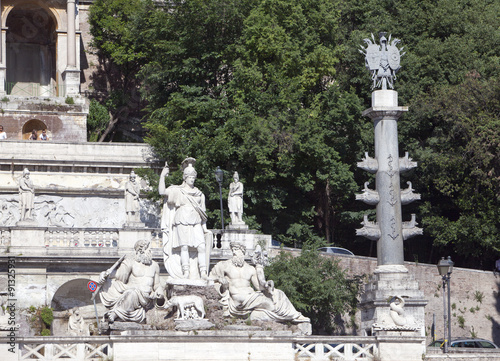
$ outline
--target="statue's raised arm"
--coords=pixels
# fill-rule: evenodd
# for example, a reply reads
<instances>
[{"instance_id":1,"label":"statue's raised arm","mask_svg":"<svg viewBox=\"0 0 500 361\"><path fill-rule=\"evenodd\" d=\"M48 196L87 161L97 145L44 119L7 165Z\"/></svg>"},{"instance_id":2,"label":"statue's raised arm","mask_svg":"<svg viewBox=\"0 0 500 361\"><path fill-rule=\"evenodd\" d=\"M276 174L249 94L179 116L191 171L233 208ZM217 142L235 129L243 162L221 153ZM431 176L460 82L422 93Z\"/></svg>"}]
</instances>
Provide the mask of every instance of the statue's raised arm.
<instances>
[{"instance_id":1,"label":"statue's raised arm","mask_svg":"<svg viewBox=\"0 0 500 361\"><path fill-rule=\"evenodd\" d=\"M405 52L400 53L404 48L398 49L396 45L401 41L395 38L391 41L391 37L389 34L389 39L386 38L387 33L383 32L379 33L380 39L380 45L376 44L375 38L372 33L372 39L367 38L363 40L367 46L365 49L362 45L360 52L365 55L365 63L366 67L371 73L373 82L372 89L381 88L382 90L386 90L388 85L390 89L394 89L394 80L396 80L396 74L400 67L400 62L401 56L405 55Z\"/></svg>"}]
</instances>

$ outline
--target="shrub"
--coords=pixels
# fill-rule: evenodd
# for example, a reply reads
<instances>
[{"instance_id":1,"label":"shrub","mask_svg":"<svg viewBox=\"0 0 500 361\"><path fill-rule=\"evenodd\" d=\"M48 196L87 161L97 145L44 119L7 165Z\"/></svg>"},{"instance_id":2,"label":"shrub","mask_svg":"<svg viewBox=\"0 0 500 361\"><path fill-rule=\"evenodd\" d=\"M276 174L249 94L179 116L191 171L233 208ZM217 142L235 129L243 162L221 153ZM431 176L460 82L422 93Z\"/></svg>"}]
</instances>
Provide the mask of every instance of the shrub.
<instances>
[{"instance_id":1,"label":"shrub","mask_svg":"<svg viewBox=\"0 0 500 361\"><path fill-rule=\"evenodd\" d=\"M306 245L299 256L295 257L288 252L282 251L265 270L266 277L275 282L276 288L281 289L288 297L296 309L311 319L313 329L317 332L327 331L332 332L335 328L335 317L346 314L353 315L357 311L358 297L363 276L348 277L345 271L340 268L337 261L330 258L321 256L316 250L316 244Z\"/></svg>"}]
</instances>

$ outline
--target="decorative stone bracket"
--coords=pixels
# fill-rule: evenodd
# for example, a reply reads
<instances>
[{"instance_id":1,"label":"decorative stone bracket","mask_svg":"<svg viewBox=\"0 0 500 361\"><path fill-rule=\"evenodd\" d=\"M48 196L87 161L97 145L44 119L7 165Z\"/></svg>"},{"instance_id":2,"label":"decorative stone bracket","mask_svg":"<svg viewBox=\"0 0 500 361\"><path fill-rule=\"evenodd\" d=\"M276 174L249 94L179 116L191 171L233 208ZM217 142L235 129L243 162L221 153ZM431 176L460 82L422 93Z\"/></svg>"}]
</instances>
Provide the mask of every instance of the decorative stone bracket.
<instances>
[{"instance_id":1,"label":"decorative stone bracket","mask_svg":"<svg viewBox=\"0 0 500 361\"><path fill-rule=\"evenodd\" d=\"M364 214L364 220L360 223L364 226L360 229L356 229L356 235L359 236L363 236L371 240L377 240L381 237L381 233L379 225L375 222L368 221L368 216Z\"/></svg>"},{"instance_id":2,"label":"decorative stone bracket","mask_svg":"<svg viewBox=\"0 0 500 361\"><path fill-rule=\"evenodd\" d=\"M416 200L420 200L421 198L420 194L414 193L413 194L414 189L412 188L412 184L409 180L407 183L409 187L405 189L400 191L401 197L401 203L402 205L406 205Z\"/></svg>"},{"instance_id":3,"label":"decorative stone bracket","mask_svg":"<svg viewBox=\"0 0 500 361\"><path fill-rule=\"evenodd\" d=\"M364 187L363 193L361 194L356 194L356 200L360 200L367 204L372 205L376 205L379 201L379 195L377 191L369 189L368 186L369 182L365 182Z\"/></svg>"},{"instance_id":4,"label":"decorative stone bracket","mask_svg":"<svg viewBox=\"0 0 500 361\"><path fill-rule=\"evenodd\" d=\"M417 167L417 162L413 161L411 157L410 159L409 156L408 152L405 152L405 157L401 158L399 158L399 169L401 173L408 171L416 167Z\"/></svg>"},{"instance_id":5,"label":"decorative stone bracket","mask_svg":"<svg viewBox=\"0 0 500 361\"><path fill-rule=\"evenodd\" d=\"M408 222L402 222L403 238L405 240L406 240L417 235L422 235L423 233L423 229L415 226L418 224L416 221L416 216L417 215L413 214L411 216L411 220Z\"/></svg>"},{"instance_id":6,"label":"decorative stone bracket","mask_svg":"<svg viewBox=\"0 0 500 361\"><path fill-rule=\"evenodd\" d=\"M362 169L370 173L376 173L378 170L378 163L377 159L373 158L368 155L368 152L365 152L365 158L362 159L362 161L357 163L357 167Z\"/></svg>"}]
</instances>

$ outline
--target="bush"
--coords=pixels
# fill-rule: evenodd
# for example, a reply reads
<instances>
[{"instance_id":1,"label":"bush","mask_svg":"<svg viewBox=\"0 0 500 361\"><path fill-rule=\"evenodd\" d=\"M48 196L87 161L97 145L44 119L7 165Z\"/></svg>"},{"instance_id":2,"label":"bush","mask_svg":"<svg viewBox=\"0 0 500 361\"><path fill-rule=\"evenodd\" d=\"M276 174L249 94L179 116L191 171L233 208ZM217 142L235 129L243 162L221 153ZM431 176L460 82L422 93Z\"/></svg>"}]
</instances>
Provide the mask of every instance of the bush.
<instances>
[{"instance_id":1,"label":"bush","mask_svg":"<svg viewBox=\"0 0 500 361\"><path fill-rule=\"evenodd\" d=\"M294 257L291 253L283 251L277 256L265 270L266 277L275 282L276 287L284 292L297 309L310 319L315 333L330 332L335 331L335 317L346 314L354 315L357 309L358 297L363 276L348 277L345 272L339 266L337 261L330 258L321 256L316 250L316 245L306 245L298 257Z\"/></svg>"},{"instance_id":2,"label":"bush","mask_svg":"<svg viewBox=\"0 0 500 361\"><path fill-rule=\"evenodd\" d=\"M44 324L48 327L50 327L54 319L53 312L52 308L48 307L43 307L40 311L40 316Z\"/></svg>"},{"instance_id":3,"label":"bush","mask_svg":"<svg viewBox=\"0 0 500 361\"><path fill-rule=\"evenodd\" d=\"M87 118L87 135L88 141L93 142L97 141L103 132L106 128L110 120L110 116L106 107L95 100L91 100L89 108L89 114Z\"/></svg>"}]
</instances>

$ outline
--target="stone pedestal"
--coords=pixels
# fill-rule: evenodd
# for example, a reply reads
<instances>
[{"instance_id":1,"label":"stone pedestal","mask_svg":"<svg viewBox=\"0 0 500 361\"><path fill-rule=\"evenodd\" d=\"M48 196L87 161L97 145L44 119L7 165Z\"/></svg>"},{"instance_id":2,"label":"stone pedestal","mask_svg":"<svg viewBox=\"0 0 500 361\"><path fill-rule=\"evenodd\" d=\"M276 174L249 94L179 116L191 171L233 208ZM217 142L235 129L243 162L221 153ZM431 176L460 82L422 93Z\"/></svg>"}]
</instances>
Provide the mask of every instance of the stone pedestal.
<instances>
[{"instance_id":1,"label":"stone pedestal","mask_svg":"<svg viewBox=\"0 0 500 361\"><path fill-rule=\"evenodd\" d=\"M7 90L5 89L6 75L6 67L2 66L0 66L0 95L3 96L7 94Z\"/></svg>"},{"instance_id":2,"label":"stone pedestal","mask_svg":"<svg viewBox=\"0 0 500 361\"><path fill-rule=\"evenodd\" d=\"M65 89L65 96L78 96L80 92L80 70L76 69L68 68L63 72L63 78Z\"/></svg>"},{"instance_id":3,"label":"stone pedestal","mask_svg":"<svg viewBox=\"0 0 500 361\"><path fill-rule=\"evenodd\" d=\"M416 335L410 332L405 334L404 332L387 331L377 337L379 347L378 350L378 356L380 360L389 361L421 361L426 352L425 343L425 337Z\"/></svg>"},{"instance_id":4,"label":"stone pedestal","mask_svg":"<svg viewBox=\"0 0 500 361\"><path fill-rule=\"evenodd\" d=\"M226 230L235 231L248 231L249 229L248 225L247 225L243 222L241 223L231 223L227 226Z\"/></svg>"},{"instance_id":5,"label":"stone pedestal","mask_svg":"<svg viewBox=\"0 0 500 361\"><path fill-rule=\"evenodd\" d=\"M145 223L138 221L136 222L127 222L123 224L123 228L126 229L140 229L145 228Z\"/></svg>"},{"instance_id":6,"label":"stone pedestal","mask_svg":"<svg viewBox=\"0 0 500 361\"><path fill-rule=\"evenodd\" d=\"M119 250L126 249L130 250L134 248L135 243L139 240L151 240L151 229L137 228L127 227L119 232Z\"/></svg>"},{"instance_id":7,"label":"stone pedestal","mask_svg":"<svg viewBox=\"0 0 500 361\"><path fill-rule=\"evenodd\" d=\"M18 224L18 228L12 229L11 234L11 247L45 247L45 242L44 237L45 229L41 228L32 227L23 224L22 227L19 223L22 222L28 222L26 221L19 221Z\"/></svg>"},{"instance_id":8,"label":"stone pedestal","mask_svg":"<svg viewBox=\"0 0 500 361\"><path fill-rule=\"evenodd\" d=\"M394 332L399 332L398 336L405 337L425 336L424 322L425 318L424 308L427 302L424 298L423 292L419 290L419 286L413 275L409 274L405 266L396 265L398 266L378 266L370 280L365 286L365 292L362 294L360 303L361 315L361 329L364 335L370 336L375 335L385 334L389 331ZM391 299L396 296L401 297L404 301L404 307L395 307L391 303Z\"/></svg>"},{"instance_id":9,"label":"stone pedestal","mask_svg":"<svg viewBox=\"0 0 500 361\"><path fill-rule=\"evenodd\" d=\"M222 255L228 258L232 255L229 246L230 242L237 242L245 245L248 253L252 253L258 243L263 243L263 249L268 249L271 245L271 235L258 234L257 231L248 229L248 226L244 225L229 225L224 231L222 235L222 250L227 251Z\"/></svg>"}]
</instances>

